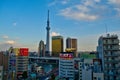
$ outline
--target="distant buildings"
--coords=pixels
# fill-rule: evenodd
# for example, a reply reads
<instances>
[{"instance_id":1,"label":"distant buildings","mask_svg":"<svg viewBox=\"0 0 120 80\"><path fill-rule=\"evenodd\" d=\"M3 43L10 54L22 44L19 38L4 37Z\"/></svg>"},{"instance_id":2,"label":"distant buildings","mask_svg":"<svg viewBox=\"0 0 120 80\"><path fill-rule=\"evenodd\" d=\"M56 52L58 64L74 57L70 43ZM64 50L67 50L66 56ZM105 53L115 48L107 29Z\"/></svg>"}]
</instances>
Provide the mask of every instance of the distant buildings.
<instances>
[{"instance_id":1,"label":"distant buildings","mask_svg":"<svg viewBox=\"0 0 120 80\"><path fill-rule=\"evenodd\" d=\"M61 36L52 36L52 56L59 57L59 53L63 52L63 48L64 50L63 45L63 37Z\"/></svg>"},{"instance_id":2,"label":"distant buildings","mask_svg":"<svg viewBox=\"0 0 120 80\"><path fill-rule=\"evenodd\" d=\"M99 57L102 61L102 69L104 73L104 80L120 80L120 51L119 40L117 35L113 35L107 34L107 36L101 36L98 41L98 45L97 50L99 54Z\"/></svg>"},{"instance_id":3,"label":"distant buildings","mask_svg":"<svg viewBox=\"0 0 120 80\"><path fill-rule=\"evenodd\" d=\"M44 41L41 40L39 44L38 51L38 56L40 57L44 57L45 55L45 48Z\"/></svg>"},{"instance_id":4,"label":"distant buildings","mask_svg":"<svg viewBox=\"0 0 120 80\"><path fill-rule=\"evenodd\" d=\"M60 53L59 67L59 77L62 78L66 78L68 80L74 80L75 76L74 71L74 62L73 53L61 52L63 53Z\"/></svg>"},{"instance_id":5,"label":"distant buildings","mask_svg":"<svg viewBox=\"0 0 120 80\"><path fill-rule=\"evenodd\" d=\"M73 38L67 38L66 41L66 49L72 49L70 50L75 53L74 54L75 58L77 55L77 39Z\"/></svg>"}]
</instances>

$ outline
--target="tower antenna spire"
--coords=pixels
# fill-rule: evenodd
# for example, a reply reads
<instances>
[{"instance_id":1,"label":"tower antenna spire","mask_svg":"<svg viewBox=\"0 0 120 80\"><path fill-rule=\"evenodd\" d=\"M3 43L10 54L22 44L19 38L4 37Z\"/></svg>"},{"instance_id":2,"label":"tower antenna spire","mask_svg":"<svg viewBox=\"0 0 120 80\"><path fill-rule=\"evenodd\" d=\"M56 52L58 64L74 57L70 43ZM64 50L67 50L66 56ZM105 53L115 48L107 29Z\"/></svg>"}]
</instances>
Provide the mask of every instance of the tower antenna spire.
<instances>
[{"instance_id":1,"label":"tower antenna spire","mask_svg":"<svg viewBox=\"0 0 120 80\"><path fill-rule=\"evenodd\" d=\"M49 9L48 12L48 20L46 21L49 21Z\"/></svg>"}]
</instances>

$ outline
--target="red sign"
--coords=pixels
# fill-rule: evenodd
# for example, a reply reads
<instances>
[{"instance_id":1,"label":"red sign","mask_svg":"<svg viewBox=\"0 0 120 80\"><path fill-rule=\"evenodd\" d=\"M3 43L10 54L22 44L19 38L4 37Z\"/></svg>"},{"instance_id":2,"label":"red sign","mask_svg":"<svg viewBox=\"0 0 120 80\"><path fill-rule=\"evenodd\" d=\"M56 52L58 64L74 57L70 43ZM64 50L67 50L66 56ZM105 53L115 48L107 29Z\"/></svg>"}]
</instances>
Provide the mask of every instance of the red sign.
<instances>
[{"instance_id":1,"label":"red sign","mask_svg":"<svg viewBox=\"0 0 120 80\"><path fill-rule=\"evenodd\" d=\"M60 58L67 59L72 59L73 58L73 54L66 53L64 54L61 53L60 56Z\"/></svg>"},{"instance_id":2,"label":"red sign","mask_svg":"<svg viewBox=\"0 0 120 80\"><path fill-rule=\"evenodd\" d=\"M28 48L20 48L20 55L18 56L28 56Z\"/></svg>"}]
</instances>

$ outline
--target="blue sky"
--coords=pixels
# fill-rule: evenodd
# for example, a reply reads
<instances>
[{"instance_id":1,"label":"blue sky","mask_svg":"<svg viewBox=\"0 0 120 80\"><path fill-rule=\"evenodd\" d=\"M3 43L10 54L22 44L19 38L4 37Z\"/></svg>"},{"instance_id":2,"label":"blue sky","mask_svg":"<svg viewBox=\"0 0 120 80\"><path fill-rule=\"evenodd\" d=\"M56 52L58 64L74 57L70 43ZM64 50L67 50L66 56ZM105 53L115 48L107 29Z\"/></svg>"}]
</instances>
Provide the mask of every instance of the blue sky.
<instances>
[{"instance_id":1,"label":"blue sky","mask_svg":"<svg viewBox=\"0 0 120 80\"><path fill-rule=\"evenodd\" d=\"M39 42L40 40L44 40L46 43L46 31L47 11L49 8L50 12L50 25L51 29L50 32L51 36L60 35L64 37L64 41L67 37L77 38L78 40L78 51L89 51L96 50L97 42L99 37L106 34L106 26L107 28L107 32L111 34L118 34L119 37L120 35L120 0L0 0L0 51L8 49L11 45L14 47L27 47L32 51L37 51Z\"/></svg>"}]
</instances>

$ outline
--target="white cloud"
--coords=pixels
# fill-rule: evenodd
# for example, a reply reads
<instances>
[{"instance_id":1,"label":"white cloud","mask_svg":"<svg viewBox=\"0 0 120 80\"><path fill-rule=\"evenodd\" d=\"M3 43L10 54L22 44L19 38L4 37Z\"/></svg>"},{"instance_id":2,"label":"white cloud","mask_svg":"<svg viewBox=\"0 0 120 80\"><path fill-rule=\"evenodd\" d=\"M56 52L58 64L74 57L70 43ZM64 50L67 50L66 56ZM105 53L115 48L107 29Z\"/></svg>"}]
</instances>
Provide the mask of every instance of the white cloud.
<instances>
[{"instance_id":1,"label":"white cloud","mask_svg":"<svg viewBox=\"0 0 120 80\"><path fill-rule=\"evenodd\" d=\"M95 0L95 2L100 2L102 0Z\"/></svg>"},{"instance_id":2,"label":"white cloud","mask_svg":"<svg viewBox=\"0 0 120 80\"><path fill-rule=\"evenodd\" d=\"M9 40L4 43L8 44L15 44L15 41L13 40Z\"/></svg>"},{"instance_id":3,"label":"white cloud","mask_svg":"<svg viewBox=\"0 0 120 80\"><path fill-rule=\"evenodd\" d=\"M77 6L77 9L80 9L78 10L73 10L73 8L67 8L60 11L60 15L62 15L62 16L70 18L76 20L95 20L100 16L96 15L87 13L85 13L89 11L89 9L85 7L83 8L79 6Z\"/></svg>"},{"instance_id":4,"label":"white cloud","mask_svg":"<svg viewBox=\"0 0 120 80\"><path fill-rule=\"evenodd\" d=\"M120 16L120 0L108 0L108 3L114 6L114 10L116 10L117 14L117 16Z\"/></svg>"},{"instance_id":5,"label":"white cloud","mask_svg":"<svg viewBox=\"0 0 120 80\"><path fill-rule=\"evenodd\" d=\"M77 20L82 20L91 21L96 20L100 18L106 13L109 12L106 10L110 10L105 6L107 5L101 4L101 0L82 0L80 1L79 2L72 5L73 6L67 7L65 8L60 10L59 15L63 16L70 19Z\"/></svg>"},{"instance_id":6,"label":"white cloud","mask_svg":"<svg viewBox=\"0 0 120 80\"><path fill-rule=\"evenodd\" d=\"M94 1L92 0L87 0L82 3L86 6L93 6L94 5Z\"/></svg>"},{"instance_id":7,"label":"white cloud","mask_svg":"<svg viewBox=\"0 0 120 80\"><path fill-rule=\"evenodd\" d=\"M120 8L113 8L118 12L118 16L120 16Z\"/></svg>"},{"instance_id":8,"label":"white cloud","mask_svg":"<svg viewBox=\"0 0 120 80\"><path fill-rule=\"evenodd\" d=\"M66 4L70 1L68 0L61 0L62 5L63 4Z\"/></svg>"},{"instance_id":9,"label":"white cloud","mask_svg":"<svg viewBox=\"0 0 120 80\"><path fill-rule=\"evenodd\" d=\"M52 31L51 36L59 36L60 34L61 33L53 32Z\"/></svg>"},{"instance_id":10,"label":"white cloud","mask_svg":"<svg viewBox=\"0 0 120 80\"><path fill-rule=\"evenodd\" d=\"M73 1L73 5L72 2L72 0L70 0L67 6L60 10L58 14L65 17L66 18L74 20L78 20L91 21L97 20L101 18L105 18L110 16L111 17L115 17L113 16L119 15L120 17L120 10L119 12L120 8L120 0L108 0L104 1L100 0L87 0Z\"/></svg>"},{"instance_id":11,"label":"white cloud","mask_svg":"<svg viewBox=\"0 0 120 80\"><path fill-rule=\"evenodd\" d=\"M47 5L49 6L53 6L57 4L62 4L63 5L67 4L70 0L53 0L52 2Z\"/></svg>"},{"instance_id":12,"label":"white cloud","mask_svg":"<svg viewBox=\"0 0 120 80\"><path fill-rule=\"evenodd\" d=\"M54 0L54 1L48 4L48 6L52 6L56 4L57 2L57 0Z\"/></svg>"},{"instance_id":13,"label":"white cloud","mask_svg":"<svg viewBox=\"0 0 120 80\"><path fill-rule=\"evenodd\" d=\"M16 26L18 24L15 22L14 21L13 26Z\"/></svg>"},{"instance_id":14,"label":"white cloud","mask_svg":"<svg viewBox=\"0 0 120 80\"><path fill-rule=\"evenodd\" d=\"M7 35L3 35L3 39L8 39L9 37Z\"/></svg>"},{"instance_id":15,"label":"white cloud","mask_svg":"<svg viewBox=\"0 0 120 80\"><path fill-rule=\"evenodd\" d=\"M81 5L76 5L75 8L76 8L82 12L89 12L90 10L87 6Z\"/></svg>"},{"instance_id":16,"label":"white cloud","mask_svg":"<svg viewBox=\"0 0 120 80\"><path fill-rule=\"evenodd\" d=\"M109 2L110 3L118 5L120 5L120 0L108 0Z\"/></svg>"}]
</instances>

